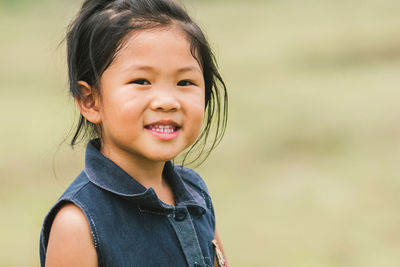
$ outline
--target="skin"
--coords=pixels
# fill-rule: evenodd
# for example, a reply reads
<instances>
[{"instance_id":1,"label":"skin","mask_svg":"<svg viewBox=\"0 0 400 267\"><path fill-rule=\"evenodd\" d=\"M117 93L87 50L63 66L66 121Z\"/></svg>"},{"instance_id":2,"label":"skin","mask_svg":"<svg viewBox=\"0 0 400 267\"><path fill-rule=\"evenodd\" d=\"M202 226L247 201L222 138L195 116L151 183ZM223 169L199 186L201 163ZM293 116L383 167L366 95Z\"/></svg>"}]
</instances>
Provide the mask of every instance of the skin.
<instances>
[{"instance_id":1,"label":"skin","mask_svg":"<svg viewBox=\"0 0 400 267\"><path fill-rule=\"evenodd\" d=\"M83 212L76 206L72 204L65 204L57 214L53 223L50 234L46 257L46 266L69 267L74 266L93 267L98 266L97 255L91 236L89 224Z\"/></svg>"},{"instance_id":2,"label":"skin","mask_svg":"<svg viewBox=\"0 0 400 267\"><path fill-rule=\"evenodd\" d=\"M171 28L150 30L128 35L124 46L118 53L112 64L106 69L101 78L101 95L84 81L78 81L83 97L76 101L82 115L91 122L100 125L102 130L101 152L147 188L152 187L163 202L173 205L175 204L172 190L162 177L162 172L165 162L172 159L195 141L199 134L204 116L204 103L205 93L202 69L190 52L190 45L182 32L176 26ZM50 234L46 259L46 266L97 266L97 256L86 217L80 209L71 203L61 208L54 220ZM148 130L148 125L161 120L172 120L180 125L177 136L169 140L161 139ZM221 244L217 232L216 239Z\"/></svg>"}]
</instances>

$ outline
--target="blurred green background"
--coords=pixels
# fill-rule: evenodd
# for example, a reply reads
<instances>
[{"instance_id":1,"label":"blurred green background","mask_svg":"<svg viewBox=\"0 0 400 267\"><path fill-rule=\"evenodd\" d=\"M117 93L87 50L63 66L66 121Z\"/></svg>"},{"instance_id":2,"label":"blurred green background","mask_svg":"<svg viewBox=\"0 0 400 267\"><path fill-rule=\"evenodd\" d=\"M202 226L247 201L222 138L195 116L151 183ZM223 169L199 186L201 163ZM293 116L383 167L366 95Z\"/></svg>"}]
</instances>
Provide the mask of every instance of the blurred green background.
<instances>
[{"instance_id":1,"label":"blurred green background","mask_svg":"<svg viewBox=\"0 0 400 267\"><path fill-rule=\"evenodd\" d=\"M400 18L400 0L323 0L197 1L184 1L188 9L206 31L216 54L230 94L230 118L225 140L198 170L209 184L217 214L217 224L232 266L311 267L397 267L400 263ZM80 1L72 0L53 1L0 0L0 112L2 128L0 142L0 266L38 266L38 242L41 223L47 211L83 166L83 146L72 150L63 141L69 134L77 114L67 91L65 45L58 46L63 37L67 25L77 11Z\"/></svg>"}]
</instances>

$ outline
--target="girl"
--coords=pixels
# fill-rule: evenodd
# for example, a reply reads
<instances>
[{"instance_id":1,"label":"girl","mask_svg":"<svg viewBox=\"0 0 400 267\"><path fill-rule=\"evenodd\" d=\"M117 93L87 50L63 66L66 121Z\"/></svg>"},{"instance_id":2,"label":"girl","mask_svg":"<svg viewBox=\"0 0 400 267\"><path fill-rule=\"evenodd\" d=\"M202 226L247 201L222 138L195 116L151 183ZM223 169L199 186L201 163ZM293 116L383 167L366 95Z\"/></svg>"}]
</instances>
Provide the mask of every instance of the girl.
<instances>
[{"instance_id":1,"label":"girl","mask_svg":"<svg viewBox=\"0 0 400 267\"><path fill-rule=\"evenodd\" d=\"M81 115L71 146L86 135L93 139L87 144L85 167L52 208L44 220L40 240L41 266L227 266L218 247L219 237L215 230L215 217L211 200L204 181L191 169L175 165L170 161L187 148L190 153L194 146L201 144L199 159L209 136L212 122L216 122L211 149L220 141L226 125L227 109L227 98L225 85L217 70L214 57L201 30L180 5L172 0L86 0L77 16L70 26L67 36L68 60L70 89L80 111Z\"/></svg>"}]
</instances>

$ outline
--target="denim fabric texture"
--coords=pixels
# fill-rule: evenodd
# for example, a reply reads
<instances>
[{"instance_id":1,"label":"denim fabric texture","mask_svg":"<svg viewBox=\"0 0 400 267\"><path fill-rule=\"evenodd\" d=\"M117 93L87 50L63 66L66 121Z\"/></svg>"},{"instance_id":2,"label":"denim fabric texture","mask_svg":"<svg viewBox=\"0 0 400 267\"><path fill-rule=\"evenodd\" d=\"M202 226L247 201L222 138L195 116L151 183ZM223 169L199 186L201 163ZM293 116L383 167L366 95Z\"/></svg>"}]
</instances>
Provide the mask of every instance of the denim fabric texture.
<instances>
[{"instance_id":1,"label":"denim fabric texture","mask_svg":"<svg viewBox=\"0 0 400 267\"><path fill-rule=\"evenodd\" d=\"M45 217L40 237L40 256L41 266L45 266L45 257L51 226L57 212L66 202L72 202L82 210L86 216L90 226L93 242L97 252L99 266L111 266L115 267L124 266L172 266L176 267L185 266L195 267L202 266L213 266L214 260L214 250L212 242L215 230L215 217L211 200L205 183L197 173L188 168L166 162L163 172L163 176L170 185L174 194L176 206L168 205L159 200L155 192L151 187L147 189L139 183L114 163L99 152L98 147L98 140L91 140L88 145L86 151L85 168L72 183L63 194Z\"/></svg>"}]
</instances>

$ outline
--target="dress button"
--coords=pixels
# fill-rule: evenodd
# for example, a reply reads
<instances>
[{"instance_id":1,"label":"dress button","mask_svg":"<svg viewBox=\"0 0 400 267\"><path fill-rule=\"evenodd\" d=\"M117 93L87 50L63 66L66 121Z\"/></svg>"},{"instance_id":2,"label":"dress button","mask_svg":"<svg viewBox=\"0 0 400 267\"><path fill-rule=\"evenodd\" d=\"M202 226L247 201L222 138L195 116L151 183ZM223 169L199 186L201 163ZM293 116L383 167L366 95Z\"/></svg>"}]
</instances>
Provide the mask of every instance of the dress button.
<instances>
[{"instance_id":1,"label":"dress button","mask_svg":"<svg viewBox=\"0 0 400 267\"><path fill-rule=\"evenodd\" d=\"M181 209L178 209L175 214L175 220L177 221L181 221L185 220L186 216L186 214L185 210Z\"/></svg>"},{"instance_id":2,"label":"dress button","mask_svg":"<svg viewBox=\"0 0 400 267\"><path fill-rule=\"evenodd\" d=\"M194 267L200 267L202 266L198 263L194 263Z\"/></svg>"}]
</instances>

